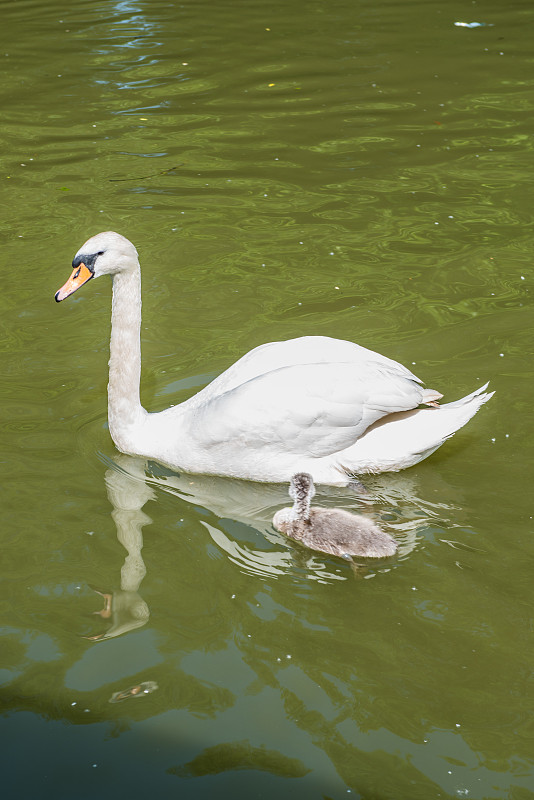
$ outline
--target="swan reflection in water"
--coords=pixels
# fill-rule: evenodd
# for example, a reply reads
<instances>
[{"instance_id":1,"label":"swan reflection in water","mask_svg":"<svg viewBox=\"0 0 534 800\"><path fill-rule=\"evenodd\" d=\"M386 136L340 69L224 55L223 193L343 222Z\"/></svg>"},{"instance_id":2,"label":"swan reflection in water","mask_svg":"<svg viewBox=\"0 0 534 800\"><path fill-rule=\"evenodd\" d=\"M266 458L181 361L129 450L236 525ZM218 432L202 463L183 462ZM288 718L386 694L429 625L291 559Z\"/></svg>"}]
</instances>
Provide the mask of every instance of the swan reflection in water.
<instances>
[{"instance_id":1,"label":"swan reflection in water","mask_svg":"<svg viewBox=\"0 0 534 800\"><path fill-rule=\"evenodd\" d=\"M287 503L287 485L264 484L211 476L181 475L146 459L117 453L112 460L102 456L108 465L105 482L119 541L127 552L120 574L120 589L113 591L95 590L104 598L104 608L94 613L111 622L106 631L86 638L94 642L104 641L141 627L148 622L150 611L139 590L147 570L142 557L143 539L142 528L153 521L142 509L146 503L157 498L156 489L170 493L198 508L199 520L215 544L242 572L261 577L281 578L296 575L323 583L349 579L352 571L342 560L304 549L276 531L271 524L274 513ZM411 553L417 544L418 530L451 509L450 505L429 503L417 497L415 481L408 476L390 475L367 478L367 490L356 483L348 488L320 487L321 504L355 510L387 528L398 544L398 554L394 563L378 566L363 560L352 572L361 577L371 577L380 572L387 572ZM207 519L201 519L203 508Z\"/></svg>"},{"instance_id":2,"label":"swan reflection in water","mask_svg":"<svg viewBox=\"0 0 534 800\"><path fill-rule=\"evenodd\" d=\"M135 480L122 469L112 468L106 471L105 481L109 501L113 507L112 516L116 526L118 540L127 552L121 571L120 589L112 592L94 590L104 598L104 608L94 613L106 620L111 620L111 624L105 632L85 638L95 642L113 638L123 633L142 627L148 621L150 613L147 605L138 592L141 583L147 571L141 553L143 546L142 528L153 521L142 509L147 501L155 498L155 491L145 482Z\"/></svg>"}]
</instances>

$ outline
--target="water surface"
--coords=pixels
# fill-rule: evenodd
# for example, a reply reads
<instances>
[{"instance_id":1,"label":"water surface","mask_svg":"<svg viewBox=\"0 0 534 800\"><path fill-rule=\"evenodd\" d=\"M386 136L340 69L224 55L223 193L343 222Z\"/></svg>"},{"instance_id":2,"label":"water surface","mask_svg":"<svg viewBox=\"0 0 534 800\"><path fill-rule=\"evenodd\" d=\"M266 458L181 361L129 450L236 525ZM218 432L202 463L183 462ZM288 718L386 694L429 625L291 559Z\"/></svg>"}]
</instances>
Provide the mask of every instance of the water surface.
<instances>
[{"instance_id":1,"label":"water surface","mask_svg":"<svg viewBox=\"0 0 534 800\"><path fill-rule=\"evenodd\" d=\"M534 390L531 245L533 66L531 35L534 12L528 4L356 1L193 3L75 1L70 3L2 2L2 238L3 260L0 326L2 337L3 642L0 669L5 779L10 796L117 798L148 791L158 797L352 797L401 800L462 797L522 800L533 796L531 570L533 542L531 395ZM348 338L403 362L450 401L490 380L497 394L472 422L431 458L406 472L367 479L368 494L325 490L317 500L369 514L399 540L399 557L361 569L293 546L271 528L270 518L285 501L285 488L169 474L162 466L120 456L105 427L110 282L93 282L59 307L52 301L84 239L106 228L117 230L135 241L143 268L143 404L154 411L186 398L255 344L312 333ZM477 29L454 26L457 21L487 23Z\"/></svg>"}]
</instances>

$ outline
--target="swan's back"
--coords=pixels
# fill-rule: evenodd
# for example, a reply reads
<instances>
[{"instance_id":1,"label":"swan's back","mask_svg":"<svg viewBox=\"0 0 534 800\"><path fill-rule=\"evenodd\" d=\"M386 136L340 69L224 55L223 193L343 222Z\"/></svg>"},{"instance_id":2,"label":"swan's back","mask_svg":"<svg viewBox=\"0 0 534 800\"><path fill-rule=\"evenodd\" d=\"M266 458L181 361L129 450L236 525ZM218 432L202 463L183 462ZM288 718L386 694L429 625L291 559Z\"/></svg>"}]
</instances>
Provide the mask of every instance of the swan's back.
<instances>
[{"instance_id":1,"label":"swan's back","mask_svg":"<svg viewBox=\"0 0 534 800\"><path fill-rule=\"evenodd\" d=\"M248 352L216 378L204 389L188 401L197 404L212 400L252 380L284 368L323 364L351 364L358 370L363 381L368 376L387 375L420 385L421 381L407 368L395 361L355 343L325 336L304 336L287 340L271 342L260 345Z\"/></svg>"}]
</instances>

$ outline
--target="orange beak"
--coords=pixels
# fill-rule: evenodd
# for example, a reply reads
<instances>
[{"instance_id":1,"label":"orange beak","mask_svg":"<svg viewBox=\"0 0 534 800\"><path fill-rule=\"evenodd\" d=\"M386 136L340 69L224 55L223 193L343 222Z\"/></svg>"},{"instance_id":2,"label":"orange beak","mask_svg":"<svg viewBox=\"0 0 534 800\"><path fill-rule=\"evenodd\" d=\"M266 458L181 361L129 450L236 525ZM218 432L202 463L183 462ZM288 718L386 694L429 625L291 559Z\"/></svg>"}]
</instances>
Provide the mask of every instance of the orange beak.
<instances>
[{"instance_id":1,"label":"orange beak","mask_svg":"<svg viewBox=\"0 0 534 800\"><path fill-rule=\"evenodd\" d=\"M73 293L94 276L90 269L82 262L81 264L74 269L69 279L55 294L55 300L58 302L62 301Z\"/></svg>"}]
</instances>

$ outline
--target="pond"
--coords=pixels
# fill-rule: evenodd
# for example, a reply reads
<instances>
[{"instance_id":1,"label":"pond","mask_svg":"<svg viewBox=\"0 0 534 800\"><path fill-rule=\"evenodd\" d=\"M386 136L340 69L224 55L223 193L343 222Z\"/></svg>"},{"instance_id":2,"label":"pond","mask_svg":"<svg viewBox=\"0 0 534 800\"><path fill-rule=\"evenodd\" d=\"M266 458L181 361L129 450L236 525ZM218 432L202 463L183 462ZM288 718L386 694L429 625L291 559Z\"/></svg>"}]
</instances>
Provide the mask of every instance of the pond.
<instances>
[{"instance_id":1,"label":"pond","mask_svg":"<svg viewBox=\"0 0 534 800\"><path fill-rule=\"evenodd\" d=\"M5 790L9 797L120 798L150 792L152 796L425 800L458 797L524 800L534 796L531 564L534 552L531 472L534 440L529 409L534 386L532 305L533 7L522 3L359 0L214 3L10 0L1 6L5 37L2 53L2 357L2 656L0 663ZM287 502L287 486L175 473L160 463L119 454L108 435L106 397L111 281L93 281L60 306L53 301L82 242L100 230L116 230L131 239L139 250L143 280L141 400L152 412L187 399L256 344L316 333L355 341L404 364L451 402L489 382L496 395L439 451L407 471L363 477L365 490L319 487L317 503L363 513L396 538L400 550L391 560L357 565L299 547L272 528L272 515Z\"/></svg>"}]
</instances>

